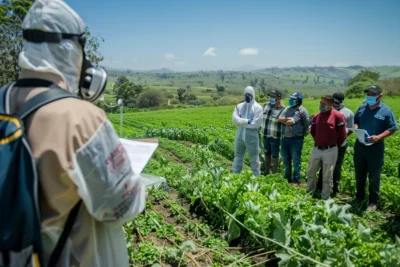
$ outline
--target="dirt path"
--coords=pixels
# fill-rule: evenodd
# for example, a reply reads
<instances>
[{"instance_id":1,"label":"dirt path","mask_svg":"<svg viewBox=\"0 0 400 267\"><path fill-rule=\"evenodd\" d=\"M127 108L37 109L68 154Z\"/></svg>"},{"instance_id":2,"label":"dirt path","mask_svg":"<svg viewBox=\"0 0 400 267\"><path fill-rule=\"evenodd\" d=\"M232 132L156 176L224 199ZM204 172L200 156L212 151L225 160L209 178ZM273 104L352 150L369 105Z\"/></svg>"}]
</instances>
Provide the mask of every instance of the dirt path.
<instances>
[{"instance_id":1,"label":"dirt path","mask_svg":"<svg viewBox=\"0 0 400 267\"><path fill-rule=\"evenodd\" d=\"M172 161L176 163L184 164L186 167L191 168L193 167L191 163L185 162L178 157L172 152L165 149L166 148L158 147L158 150L164 155Z\"/></svg>"}]
</instances>

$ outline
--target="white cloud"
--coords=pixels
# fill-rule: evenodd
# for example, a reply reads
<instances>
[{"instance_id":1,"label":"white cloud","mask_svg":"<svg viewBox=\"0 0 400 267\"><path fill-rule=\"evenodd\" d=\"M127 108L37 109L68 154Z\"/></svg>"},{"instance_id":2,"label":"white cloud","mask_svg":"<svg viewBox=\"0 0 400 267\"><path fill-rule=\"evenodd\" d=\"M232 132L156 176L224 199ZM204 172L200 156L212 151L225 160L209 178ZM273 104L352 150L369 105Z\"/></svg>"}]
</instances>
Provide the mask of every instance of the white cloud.
<instances>
[{"instance_id":1,"label":"white cloud","mask_svg":"<svg viewBox=\"0 0 400 267\"><path fill-rule=\"evenodd\" d=\"M214 47L210 47L204 52L203 56L216 56L218 55L214 52L216 52L216 48Z\"/></svg>"},{"instance_id":2,"label":"white cloud","mask_svg":"<svg viewBox=\"0 0 400 267\"><path fill-rule=\"evenodd\" d=\"M245 49L241 49L239 52L240 55L250 56L253 55L258 55L259 51L257 48L243 48Z\"/></svg>"},{"instance_id":3,"label":"white cloud","mask_svg":"<svg viewBox=\"0 0 400 267\"><path fill-rule=\"evenodd\" d=\"M172 61L170 60L174 60L177 58L172 54L170 54L168 53L164 55L166 59Z\"/></svg>"}]
</instances>

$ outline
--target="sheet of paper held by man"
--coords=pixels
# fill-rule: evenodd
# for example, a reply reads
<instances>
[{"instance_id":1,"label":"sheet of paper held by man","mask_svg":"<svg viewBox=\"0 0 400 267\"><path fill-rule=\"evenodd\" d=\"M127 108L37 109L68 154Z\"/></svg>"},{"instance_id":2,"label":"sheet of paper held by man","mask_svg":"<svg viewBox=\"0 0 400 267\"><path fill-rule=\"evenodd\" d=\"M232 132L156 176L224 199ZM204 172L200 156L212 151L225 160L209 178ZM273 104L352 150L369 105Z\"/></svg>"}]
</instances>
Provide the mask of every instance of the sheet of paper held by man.
<instances>
[{"instance_id":1,"label":"sheet of paper held by man","mask_svg":"<svg viewBox=\"0 0 400 267\"><path fill-rule=\"evenodd\" d=\"M370 136L367 131L363 129L347 128L348 130L353 131L357 138L359 142L367 146L369 146L373 144L373 143L370 142L369 139Z\"/></svg>"},{"instance_id":2,"label":"sheet of paper held by man","mask_svg":"<svg viewBox=\"0 0 400 267\"><path fill-rule=\"evenodd\" d=\"M140 174L150 159L154 152L158 146L158 142L157 139L143 139L131 140L120 138L122 144L126 151L131 162L132 170L133 168L134 173Z\"/></svg>"}]
</instances>

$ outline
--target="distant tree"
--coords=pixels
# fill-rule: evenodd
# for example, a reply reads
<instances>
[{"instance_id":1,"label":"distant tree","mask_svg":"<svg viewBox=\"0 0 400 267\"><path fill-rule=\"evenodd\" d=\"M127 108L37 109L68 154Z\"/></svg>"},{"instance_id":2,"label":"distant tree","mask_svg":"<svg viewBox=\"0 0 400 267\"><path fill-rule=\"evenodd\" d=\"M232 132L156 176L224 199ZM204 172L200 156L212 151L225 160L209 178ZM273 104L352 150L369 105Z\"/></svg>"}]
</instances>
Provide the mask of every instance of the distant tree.
<instances>
[{"instance_id":1,"label":"distant tree","mask_svg":"<svg viewBox=\"0 0 400 267\"><path fill-rule=\"evenodd\" d=\"M125 76L119 76L116 81L114 85L113 86L113 91L115 91L124 83L129 82L129 79Z\"/></svg>"},{"instance_id":2,"label":"distant tree","mask_svg":"<svg viewBox=\"0 0 400 267\"><path fill-rule=\"evenodd\" d=\"M134 84L133 87L134 95L135 99L139 94L143 92L144 89L142 85L138 84Z\"/></svg>"},{"instance_id":3,"label":"distant tree","mask_svg":"<svg viewBox=\"0 0 400 267\"><path fill-rule=\"evenodd\" d=\"M191 87L189 83L186 87L188 89L192 88Z\"/></svg>"},{"instance_id":4,"label":"distant tree","mask_svg":"<svg viewBox=\"0 0 400 267\"><path fill-rule=\"evenodd\" d=\"M177 93L179 102L183 103L185 99L185 95L186 91L185 89L179 88L178 90L177 88Z\"/></svg>"},{"instance_id":5,"label":"distant tree","mask_svg":"<svg viewBox=\"0 0 400 267\"><path fill-rule=\"evenodd\" d=\"M328 83L331 84L333 85L334 84L334 80L332 80Z\"/></svg>"},{"instance_id":6,"label":"distant tree","mask_svg":"<svg viewBox=\"0 0 400 267\"><path fill-rule=\"evenodd\" d=\"M218 93L223 92L225 92L225 87L221 86L220 87L217 83L216 85L216 89Z\"/></svg>"},{"instance_id":7,"label":"distant tree","mask_svg":"<svg viewBox=\"0 0 400 267\"><path fill-rule=\"evenodd\" d=\"M197 100L197 96L193 94L187 94L185 98L186 101L190 101Z\"/></svg>"},{"instance_id":8,"label":"distant tree","mask_svg":"<svg viewBox=\"0 0 400 267\"><path fill-rule=\"evenodd\" d=\"M345 94L346 97L351 98L357 98L362 97L364 93L363 92L370 84L371 86L371 82L361 81L354 83L346 89Z\"/></svg>"},{"instance_id":9,"label":"distant tree","mask_svg":"<svg viewBox=\"0 0 400 267\"><path fill-rule=\"evenodd\" d=\"M140 94L137 100L137 106L140 108L147 108L151 107L160 106L161 105L163 101L163 97L161 92L157 90L153 89L152 89L144 91Z\"/></svg>"},{"instance_id":10,"label":"distant tree","mask_svg":"<svg viewBox=\"0 0 400 267\"><path fill-rule=\"evenodd\" d=\"M356 76L350 79L347 83L347 88L345 92L345 95L349 98L357 97L361 97L363 95L363 91L369 86L376 82L379 78L379 73L368 70L361 70Z\"/></svg>"},{"instance_id":11,"label":"distant tree","mask_svg":"<svg viewBox=\"0 0 400 267\"><path fill-rule=\"evenodd\" d=\"M135 92L133 88L134 88L134 83L130 81L127 81L117 87L114 87L114 91L117 99L122 99L124 103L128 103L130 98L134 98L135 96Z\"/></svg>"},{"instance_id":12,"label":"distant tree","mask_svg":"<svg viewBox=\"0 0 400 267\"><path fill-rule=\"evenodd\" d=\"M266 86L265 79L263 78L260 83L259 85L260 87L260 94L261 92L265 94L266 92Z\"/></svg>"},{"instance_id":13,"label":"distant tree","mask_svg":"<svg viewBox=\"0 0 400 267\"><path fill-rule=\"evenodd\" d=\"M378 83L382 88L383 91L387 93L390 97L394 95L400 95L400 77L392 77L394 78L390 78L384 79L378 82Z\"/></svg>"},{"instance_id":14,"label":"distant tree","mask_svg":"<svg viewBox=\"0 0 400 267\"><path fill-rule=\"evenodd\" d=\"M242 74L242 79L245 80L246 80L246 78L245 74Z\"/></svg>"},{"instance_id":15,"label":"distant tree","mask_svg":"<svg viewBox=\"0 0 400 267\"><path fill-rule=\"evenodd\" d=\"M375 82L379 79L380 75L379 73L373 71L367 70L361 70L356 76L352 78L348 81L347 86L350 86L358 82L370 82L374 83Z\"/></svg>"},{"instance_id":16,"label":"distant tree","mask_svg":"<svg viewBox=\"0 0 400 267\"><path fill-rule=\"evenodd\" d=\"M225 77L226 76L222 73L220 77L223 84Z\"/></svg>"}]
</instances>

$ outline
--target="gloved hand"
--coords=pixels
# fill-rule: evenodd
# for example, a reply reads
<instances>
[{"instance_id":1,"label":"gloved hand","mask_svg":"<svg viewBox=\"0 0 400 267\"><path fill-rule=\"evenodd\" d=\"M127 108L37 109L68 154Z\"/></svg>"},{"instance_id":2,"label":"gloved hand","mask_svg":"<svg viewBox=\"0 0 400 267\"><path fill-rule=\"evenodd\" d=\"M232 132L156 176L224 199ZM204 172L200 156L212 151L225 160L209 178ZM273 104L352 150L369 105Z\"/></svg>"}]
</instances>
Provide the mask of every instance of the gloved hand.
<instances>
[{"instance_id":1,"label":"gloved hand","mask_svg":"<svg viewBox=\"0 0 400 267\"><path fill-rule=\"evenodd\" d=\"M251 123L253 120L254 119L249 119L248 122L248 124L252 124Z\"/></svg>"}]
</instances>

